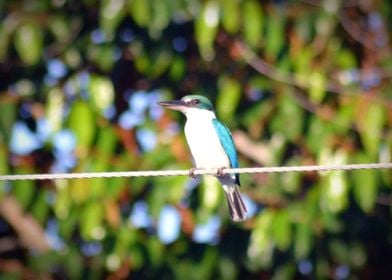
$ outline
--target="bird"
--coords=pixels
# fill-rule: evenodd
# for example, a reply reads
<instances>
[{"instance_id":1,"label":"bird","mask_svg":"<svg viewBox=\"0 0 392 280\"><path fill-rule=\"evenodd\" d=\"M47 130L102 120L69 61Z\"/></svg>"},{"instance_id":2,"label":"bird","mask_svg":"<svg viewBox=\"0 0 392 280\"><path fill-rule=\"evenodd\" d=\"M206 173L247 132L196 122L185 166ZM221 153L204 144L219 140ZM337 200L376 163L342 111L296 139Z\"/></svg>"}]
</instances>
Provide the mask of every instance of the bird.
<instances>
[{"instance_id":1,"label":"bird","mask_svg":"<svg viewBox=\"0 0 392 280\"><path fill-rule=\"evenodd\" d=\"M217 119L213 106L209 99L201 95L187 95L179 100L163 101L157 103L168 109L180 111L185 115L186 121L184 129L185 135L193 160L194 166L190 172L190 177L195 177L194 172L195 168L218 169L216 176L223 188L227 202L231 219L235 222L240 222L246 220L247 209L239 191L240 183L239 174L223 174L223 168L239 168L238 157L234 142L230 131L226 125Z\"/></svg>"}]
</instances>

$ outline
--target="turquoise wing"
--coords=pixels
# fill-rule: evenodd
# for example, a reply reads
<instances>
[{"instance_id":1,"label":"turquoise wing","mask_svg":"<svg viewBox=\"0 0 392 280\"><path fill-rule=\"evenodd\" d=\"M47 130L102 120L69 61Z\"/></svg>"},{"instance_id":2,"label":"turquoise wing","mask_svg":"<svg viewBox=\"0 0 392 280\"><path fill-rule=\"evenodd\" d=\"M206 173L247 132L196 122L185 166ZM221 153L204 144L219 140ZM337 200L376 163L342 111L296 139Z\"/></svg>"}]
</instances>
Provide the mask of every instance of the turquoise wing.
<instances>
[{"instance_id":1,"label":"turquoise wing","mask_svg":"<svg viewBox=\"0 0 392 280\"><path fill-rule=\"evenodd\" d=\"M218 120L217 119L213 119L212 121L215 129L219 137L221 143L229 158L230 162L232 168L239 168L237 152L230 131L227 127L227 126L222 123ZM239 174L235 174L236 182L236 184L240 185L239 176Z\"/></svg>"}]
</instances>

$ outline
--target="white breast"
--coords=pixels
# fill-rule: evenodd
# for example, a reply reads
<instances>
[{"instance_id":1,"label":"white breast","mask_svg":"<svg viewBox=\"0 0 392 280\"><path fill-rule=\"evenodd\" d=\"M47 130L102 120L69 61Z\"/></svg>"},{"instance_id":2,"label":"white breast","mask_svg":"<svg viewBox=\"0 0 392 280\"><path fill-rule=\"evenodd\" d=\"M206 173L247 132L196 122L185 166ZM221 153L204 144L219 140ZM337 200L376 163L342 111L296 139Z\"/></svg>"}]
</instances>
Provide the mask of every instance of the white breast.
<instances>
[{"instance_id":1,"label":"white breast","mask_svg":"<svg viewBox=\"0 0 392 280\"><path fill-rule=\"evenodd\" d=\"M214 113L210 111L201 111L195 109L195 111L191 110L185 113L187 117L187 121L185 125L185 135L195 163L195 167L204 168L213 168L230 167L230 162L221 144L212 122L215 117Z\"/></svg>"}]
</instances>

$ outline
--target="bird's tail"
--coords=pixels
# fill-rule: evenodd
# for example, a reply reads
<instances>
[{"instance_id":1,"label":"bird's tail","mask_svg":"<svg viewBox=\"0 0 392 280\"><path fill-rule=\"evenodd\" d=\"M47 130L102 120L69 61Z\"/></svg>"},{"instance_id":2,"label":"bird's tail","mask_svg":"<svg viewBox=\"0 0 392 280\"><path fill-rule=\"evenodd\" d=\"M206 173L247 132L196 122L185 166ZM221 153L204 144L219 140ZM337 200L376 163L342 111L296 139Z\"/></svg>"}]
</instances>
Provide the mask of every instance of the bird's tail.
<instances>
[{"instance_id":1,"label":"bird's tail","mask_svg":"<svg viewBox=\"0 0 392 280\"><path fill-rule=\"evenodd\" d=\"M246 218L246 214L247 210L245 205L241 197L241 195L239 191L239 187L236 185L232 186L228 186L230 187L225 186L224 189L226 197L228 204L230 215L232 220L236 222L244 221Z\"/></svg>"}]
</instances>

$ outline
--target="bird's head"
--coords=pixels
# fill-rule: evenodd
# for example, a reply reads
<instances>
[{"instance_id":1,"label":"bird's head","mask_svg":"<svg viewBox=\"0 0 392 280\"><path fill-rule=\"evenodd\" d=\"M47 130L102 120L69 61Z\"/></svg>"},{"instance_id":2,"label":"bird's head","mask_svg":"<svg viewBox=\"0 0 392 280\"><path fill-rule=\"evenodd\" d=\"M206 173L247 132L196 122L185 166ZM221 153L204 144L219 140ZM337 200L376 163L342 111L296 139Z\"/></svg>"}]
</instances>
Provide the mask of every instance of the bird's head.
<instances>
[{"instance_id":1,"label":"bird's head","mask_svg":"<svg viewBox=\"0 0 392 280\"><path fill-rule=\"evenodd\" d=\"M165 101L159 102L158 104L165 107L169 109L176 110L180 111L187 115L192 112L194 113L199 112L209 112L213 113L214 109L212 103L206 97L199 95L189 95L185 96L179 100Z\"/></svg>"}]
</instances>

